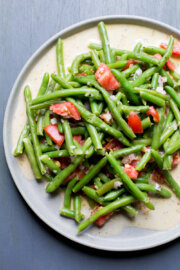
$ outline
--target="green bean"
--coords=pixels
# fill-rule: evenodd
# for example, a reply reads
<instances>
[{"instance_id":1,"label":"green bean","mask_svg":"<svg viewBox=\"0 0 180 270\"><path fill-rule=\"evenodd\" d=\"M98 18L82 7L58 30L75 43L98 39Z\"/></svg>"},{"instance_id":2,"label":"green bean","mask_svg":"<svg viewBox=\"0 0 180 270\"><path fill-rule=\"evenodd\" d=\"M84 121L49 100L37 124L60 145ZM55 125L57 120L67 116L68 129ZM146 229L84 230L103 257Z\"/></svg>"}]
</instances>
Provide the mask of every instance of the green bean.
<instances>
[{"instance_id":1,"label":"green bean","mask_svg":"<svg viewBox=\"0 0 180 270\"><path fill-rule=\"evenodd\" d=\"M145 71L135 80L131 83L132 87L137 87L143 84L150 78L151 78L152 75L158 71L158 68L156 67L152 67L150 68Z\"/></svg>"},{"instance_id":2,"label":"green bean","mask_svg":"<svg viewBox=\"0 0 180 270\"><path fill-rule=\"evenodd\" d=\"M64 208L62 208L60 212L61 215L66 217L74 219L75 218L75 214L73 210L68 209ZM81 215L81 220L84 219L85 216L82 214Z\"/></svg>"},{"instance_id":3,"label":"green bean","mask_svg":"<svg viewBox=\"0 0 180 270\"><path fill-rule=\"evenodd\" d=\"M52 79L56 82L63 88L67 89L71 89L72 87L69 82L68 82L64 79L62 78L64 77L60 77L60 76L55 74L51 74Z\"/></svg>"},{"instance_id":4,"label":"green bean","mask_svg":"<svg viewBox=\"0 0 180 270\"><path fill-rule=\"evenodd\" d=\"M110 179L106 174L102 173L101 173L98 175L103 183L108 183L106 182L110 181Z\"/></svg>"},{"instance_id":5,"label":"green bean","mask_svg":"<svg viewBox=\"0 0 180 270\"><path fill-rule=\"evenodd\" d=\"M133 91L133 87L131 85L126 79L123 75L123 74L118 71L114 69L111 70L113 74L120 83L123 88L125 93L130 100L131 101L136 105L140 105L139 99L137 95L135 95Z\"/></svg>"},{"instance_id":6,"label":"green bean","mask_svg":"<svg viewBox=\"0 0 180 270\"><path fill-rule=\"evenodd\" d=\"M145 93L150 94L154 96L162 99L165 100L169 101L170 97L169 99L169 96L166 95L153 90L145 89L140 87L136 87L132 90L134 90L134 92L141 93Z\"/></svg>"},{"instance_id":7,"label":"green bean","mask_svg":"<svg viewBox=\"0 0 180 270\"><path fill-rule=\"evenodd\" d=\"M77 234L78 232L78 234L85 229L91 224L98 219L98 218L124 206L128 205L134 202L135 200L133 196L125 196L127 197L123 197L113 202L102 208L101 208L92 215L78 226Z\"/></svg>"},{"instance_id":8,"label":"green bean","mask_svg":"<svg viewBox=\"0 0 180 270\"><path fill-rule=\"evenodd\" d=\"M119 175L123 182L127 187L130 192L138 199L144 203L147 207L153 210L154 208L153 204L150 202L146 194L142 193L139 189L132 181L128 176L123 169L119 164L115 158L110 154L106 154L106 156L108 160L111 165Z\"/></svg>"},{"instance_id":9,"label":"green bean","mask_svg":"<svg viewBox=\"0 0 180 270\"><path fill-rule=\"evenodd\" d=\"M151 85L152 89L156 90L158 85L159 74L158 73L154 73L154 76L153 74Z\"/></svg>"},{"instance_id":10,"label":"green bean","mask_svg":"<svg viewBox=\"0 0 180 270\"><path fill-rule=\"evenodd\" d=\"M107 193L104 197L104 201L107 202L112 201L116 199L121 195L126 192L125 188L121 188L121 189L111 191Z\"/></svg>"},{"instance_id":11,"label":"green bean","mask_svg":"<svg viewBox=\"0 0 180 270\"><path fill-rule=\"evenodd\" d=\"M50 112L51 111L47 110L44 117L44 127L45 127L50 124ZM53 144L51 139L45 131L45 133L46 141L48 145L52 145Z\"/></svg>"},{"instance_id":12,"label":"green bean","mask_svg":"<svg viewBox=\"0 0 180 270\"><path fill-rule=\"evenodd\" d=\"M99 32L101 37L103 50L104 52L105 58L105 62L106 64L110 64L112 61L111 48L110 50L109 39L107 33L107 32L104 22L100 22L98 25Z\"/></svg>"},{"instance_id":13,"label":"green bean","mask_svg":"<svg viewBox=\"0 0 180 270\"><path fill-rule=\"evenodd\" d=\"M46 155L51 158L67 157L69 156L69 154L67 150L56 150L58 151L47 152Z\"/></svg>"},{"instance_id":14,"label":"green bean","mask_svg":"<svg viewBox=\"0 0 180 270\"><path fill-rule=\"evenodd\" d=\"M137 164L136 169L136 170L140 171L144 169L146 165L149 161L151 158L151 151L152 150L148 149L141 159L139 163Z\"/></svg>"},{"instance_id":15,"label":"green bean","mask_svg":"<svg viewBox=\"0 0 180 270\"><path fill-rule=\"evenodd\" d=\"M170 100L170 107L173 112L177 122L178 127L180 128L180 111L178 107L174 101L172 100Z\"/></svg>"},{"instance_id":16,"label":"green bean","mask_svg":"<svg viewBox=\"0 0 180 270\"><path fill-rule=\"evenodd\" d=\"M160 60L159 65L158 64L159 69L163 68L163 67L167 61L170 57L172 53L173 49L174 41L174 39L171 35L169 41L169 42L167 46L167 48L164 55L163 56Z\"/></svg>"},{"instance_id":17,"label":"green bean","mask_svg":"<svg viewBox=\"0 0 180 270\"><path fill-rule=\"evenodd\" d=\"M28 138L24 138L23 141L26 153L30 162L32 169L36 179L41 179L42 177L41 173L38 166L35 155L30 139L27 137Z\"/></svg>"},{"instance_id":18,"label":"green bean","mask_svg":"<svg viewBox=\"0 0 180 270\"><path fill-rule=\"evenodd\" d=\"M167 147L167 149L165 149L165 153L170 155L171 154L172 154L178 150L180 149L180 136L179 131L176 131L172 137L172 139L170 139L170 141Z\"/></svg>"},{"instance_id":19,"label":"green bean","mask_svg":"<svg viewBox=\"0 0 180 270\"><path fill-rule=\"evenodd\" d=\"M71 127L72 136L73 135L82 135L86 132L86 128L82 126L78 126L74 127Z\"/></svg>"},{"instance_id":20,"label":"green bean","mask_svg":"<svg viewBox=\"0 0 180 270\"><path fill-rule=\"evenodd\" d=\"M47 185L46 190L47 193L55 191L63 182L80 164L83 161L84 155L86 151L90 146L92 142L90 138L88 138L84 144L83 147L83 154L81 156L77 156L73 162L63 170L54 178L52 182Z\"/></svg>"},{"instance_id":21,"label":"green bean","mask_svg":"<svg viewBox=\"0 0 180 270\"><path fill-rule=\"evenodd\" d=\"M81 197L79 196L75 196L74 199L74 210L75 218L76 222L80 223L81 219Z\"/></svg>"},{"instance_id":22,"label":"green bean","mask_svg":"<svg viewBox=\"0 0 180 270\"><path fill-rule=\"evenodd\" d=\"M174 87L174 82L170 76L168 72L166 72L163 68L160 70L160 74L162 77L166 77L167 81L167 84L171 86L172 87Z\"/></svg>"},{"instance_id":23,"label":"green bean","mask_svg":"<svg viewBox=\"0 0 180 270\"><path fill-rule=\"evenodd\" d=\"M91 138L91 139L96 151L99 151L100 149L100 153L101 151L103 155L104 152L102 146L102 144L97 131L95 127L94 126L90 124L86 124L86 127Z\"/></svg>"},{"instance_id":24,"label":"green bean","mask_svg":"<svg viewBox=\"0 0 180 270\"><path fill-rule=\"evenodd\" d=\"M109 68L112 69L117 69L125 67L127 65L127 61L117 61L117 62L109 64L108 65Z\"/></svg>"},{"instance_id":25,"label":"green bean","mask_svg":"<svg viewBox=\"0 0 180 270\"><path fill-rule=\"evenodd\" d=\"M150 176L150 172L147 172L144 176L140 177L138 177L135 183L141 183L148 184Z\"/></svg>"},{"instance_id":26,"label":"green bean","mask_svg":"<svg viewBox=\"0 0 180 270\"><path fill-rule=\"evenodd\" d=\"M78 182L73 189L74 194L75 193L82 189L85 185L89 183L101 170L106 164L107 163L107 159L105 157L101 159L97 164L92 167L88 173L89 174L87 174L81 179L82 180Z\"/></svg>"},{"instance_id":27,"label":"green bean","mask_svg":"<svg viewBox=\"0 0 180 270\"><path fill-rule=\"evenodd\" d=\"M119 182L121 185L122 183L120 179L121 178L116 178L112 180L111 180L108 182L104 184L96 191L98 196L102 196L103 195L109 191L115 188L114 187L115 182Z\"/></svg>"},{"instance_id":28,"label":"green bean","mask_svg":"<svg viewBox=\"0 0 180 270\"><path fill-rule=\"evenodd\" d=\"M55 146L50 146L46 144L40 144L41 152L43 153L51 151L53 151L57 150Z\"/></svg>"},{"instance_id":29,"label":"green bean","mask_svg":"<svg viewBox=\"0 0 180 270\"><path fill-rule=\"evenodd\" d=\"M169 71L175 81L179 81L180 77L180 76L175 70L171 70Z\"/></svg>"},{"instance_id":30,"label":"green bean","mask_svg":"<svg viewBox=\"0 0 180 270\"><path fill-rule=\"evenodd\" d=\"M42 153L41 150L38 137L36 132L37 128L33 113L32 112L30 108L31 98L31 92L29 86L25 86L24 90L24 94L26 103L26 112L29 124L32 137L32 140L35 154L38 165L40 170L43 175L44 173L45 175L46 171L45 167L40 160L40 157Z\"/></svg>"},{"instance_id":31,"label":"green bean","mask_svg":"<svg viewBox=\"0 0 180 270\"><path fill-rule=\"evenodd\" d=\"M57 114L56 117L58 129L59 132L61 133L65 132L63 130L63 127L59 116Z\"/></svg>"},{"instance_id":32,"label":"green bean","mask_svg":"<svg viewBox=\"0 0 180 270\"><path fill-rule=\"evenodd\" d=\"M146 128L152 127L151 126L152 124L149 117L146 118L141 121L141 123L144 131Z\"/></svg>"},{"instance_id":33,"label":"green bean","mask_svg":"<svg viewBox=\"0 0 180 270\"><path fill-rule=\"evenodd\" d=\"M31 110L37 110L46 109L50 107L50 105L55 104L61 103L63 101L60 99L53 99L51 100L50 100L43 102L39 104L32 105L30 106Z\"/></svg>"},{"instance_id":34,"label":"green bean","mask_svg":"<svg viewBox=\"0 0 180 270\"><path fill-rule=\"evenodd\" d=\"M105 56L103 50L101 50L98 52L101 63L105 63Z\"/></svg>"},{"instance_id":35,"label":"green bean","mask_svg":"<svg viewBox=\"0 0 180 270\"><path fill-rule=\"evenodd\" d=\"M94 43L90 43L88 46L90 49L100 51L103 49L101 44Z\"/></svg>"},{"instance_id":36,"label":"green bean","mask_svg":"<svg viewBox=\"0 0 180 270\"><path fill-rule=\"evenodd\" d=\"M103 102L99 102L98 105L98 115L100 115L101 114L103 110L104 104Z\"/></svg>"},{"instance_id":37,"label":"green bean","mask_svg":"<svg viewBox=\"0 0 180 270\"><path fill-rule=\"evenodd\" d=\"M172 121L174 117L174 116L171 110L170 109L166 117L165 121L163 125L163 130L166 130L169 126L169 125Z\"/></svg>"},{"instance_id":38,"label":"green bean","mask_svg":"<svg viewBox=\"0 0 180 270\"><path fill-rule=\"evenodd\" d=\"M177 105L179 108L180 110L180 97L175 91L172 87L168 86L165 86L165 88L166 92L170 95L173 100Z\"/></svg>"},{"instance_id":39,"label":"green bean","mask_svg":"<svg viewBox=\"0 0 180 270\"><path fill-rule=\"evenodd\" d=\"M152 55L157 54L159 54L164 55L166 51L165 49L159 47L149 46L148 47L144 47L143 50L144 52Z\"/></svg>"},{"instance_id":40,"label":"green bean","mask_svg":"<svg viewBox=\"0 0 180 270\"><path fill-rule=\"evenodd\" d=\"M124 210L128 213L134 216L135 216L139 213L138 212L135 208L130 205L127 205L123 207L122 206L123 210Z\"/></svg>"},{"instance_id":41,"label":"green bean","mask_svg":"<svg viewBox=\"0 0 180 270\"><path fill-rule=\"evenodd\" d=\"M174 133L177 128L177 125L175 121L173 121L171 125L165 130L164 131L160 137L160 142L159 147L164 143L165 143L166 140Z\"/></svg>"},{"instance_id":42,"label":"green bean","mask_svg":"<svg viewBox=\"0 0 180 270\"><path fill-rule=\"evenodd\" d=\"M165 100L162 100L164 99L158 97L151 94L140 92L140 94L141 98L145 100L150 102L151 103L155 104L162 107L163 106L165 105Z\"/></svg>"},{"instance_id":43,"label":"green bean","mask_svg":"<svg viewBox=\"0 0 180 270\"><path fill-rule=\"evenodd\" d=\"M172 168L173 156L171 155L165 155L163 161L163 170L170 170Z\"/></svg>"},{"instance_id":44,"label":"green bean","mask_svg":"<svg viewBox=\"0 0 180 270\"><path fill-rule=\"evenodd\" d=\"M133 144L138 146L139 145L148 146L146 145L151 145L152 141L152 139L150 138L146 138L142 139L137 139L133 141Z\"/></svg>"},{"instance_id":45,"label":"green bean","mask_svg":"<svg viewBox=\"0 0 180 270\"><path fill-rule=\"evenodd\" d=\"M71 71L73 75L75 75L79 73L79 67L80 63L87 59L91 58L91 54L89 53L83 53L85 54L81 54L77 56L76 57L73 61L71 67Z\"/></svg>"},{"instance_id":46,"label":"green bean","mask_svg":"<svg viewBox=\"0 0 180 270\"><path fill-rule=\"evenodd\" d=\"M45 73L43 77L41 85L37 95L37 97L44 95L47 89L49 81L49 73Z\"/></svg>"},{"instance_id":47,"label":"green bean","mask_svg":"<svg viewBox=\"0 0 180 270\"><path fill-rule=\"evenodd\" d=\"M138 142L138 145L132 146L127 148L123 148L119 150L113 152L113 156L117 159L121 157L135 153L141 151L144 147L145 146L141 144L141 146Z\"/></svg>"},{"instance_id":48,"label":"green bean","mask_svg":"<svg viewBox=\"0 0 180 270\"><path fill-rule=\"evenodd\" d=\"M94 189L91 188L87 186L84 186L82 189L83 192L91 199L98 203L103 205L104 203L104 199L103 197L99 197Z\"/></svg>"},{"instance_id":49,"label":"green bean","mask_svg":"<svg viewBox=\"0 0 180 270\"><path fill-rule=\"evenodd\" d=\"M160 138L162 130L164 119L164 108L160 108L158 111L160 119L160 122L155 124L153 131L152 140L151 147L156 150L159 148L160 144Z\"/></svg>"},{"instance_id":50,"label":"green bean","mask_svg":"<svg viewBox=\"0 0 180 270\"><path fill-rule=\"evenodd\" d=\"M89 53L91 53L91 57L93 62L96 69L99 67L100 63L100 61L98 55L95 50L93 50Z\"/></svg>"},{"instance_id":51,"label":"green bean","mask_svg":"<svg viewBox=\"0 0 180 270\"><path fill-rule=\"evenodd\" d=\"M45 154L43 154L40 158L40 159L53 173L57 175L58 174L61 172L61 168L60 170L59 166L57 166L49 156Z\"/></svg>"},{"instance_id":52,"label":"green bean","mask_svg":"<svg viewBox=\"0 0 180 270\"><path fill-rule=\"evenodd\" d=\"M70 98L67 98L68 101L73 103L73 104L78 110L82 118L88 123L100 128L101 129L105 132L108 133L121 141L124 145L128 145L128 147L130 143L128 141L119 130L114 129L107 124L99 118L95 116L95 115L91 113L83 107L77 103L74 99Z\"/></svg>"},{"instance_id":53,"label":"green bean","mask_svg":"<svg viewBox=\"0 0 180 270\"><path fill-rule=\"evenodd\" d=\"M20 134L16 147L13 153L15 157L16 156L17 156L23 153L24 145L23 140L28 136L29 132L29 125L27 121L23 129Z\"/></svg>"},{"instance_id":54,"label":"green bean","mask_svg":"<svg viewBox=\"0 0 180 270\"><path fill-rule=\"evenodd\" d=\"M36 98L32 100L32 105L34 105L45 102L49 100L56 100L54 99L62 97L79 96L91 97L93 98L101 101L102 100L102 96L97 90L90 88L83 88L77 89L71 88L73 89L60 90L43 96Z\"/></svg>"},{"instance_id":55,"label":"green bean","mask_svg":"<svg viewBox=\"0 0 180 270\"><path fill-rule=\"evenodd\" d=\"M81 86L81 84L77 82L73 81L70 81L69 84L71 87L76 88L80 88Z\"/></svg>"},{"instance_id":56,"label":"green bean","mask_svg":"<svg viewBox=\"0 0 180 270\"><path fill-rule=\"evenodd\" d=\"M69 123L69 121L65 119L66 120L63 120L62 124L65 137L66 148L68 151L70 156L74 155L75 153L76 147L73 142L73 138L71 130Z\"/></svg>"},{"instance_id":57,"label":"green bean","mask_svg":"<svg viewBox=\"0 0 180 270\"><path fill-rule=\"evenodd\" d=\"M122 70L122 74L123 74L125 78L128 78L130 75L135 73L137 69L138 70L140 67L140 65L139 64L135 64L137 65L132 65L134 66L130 67L127 69L123 71Z\"/></svg>"},{"instance_id":58,"label":"green bean","mask_svg":"<svg viewBox=\"0 0 180 270\"><path fill-rule=\"evenodd\" d=\"M148 111L149 107L150 106L132 106L122 105L121 110L122 108L123 113L125 113L127 115L132 111L144 113Z\"/></svg>"},{"instance_id":59,"label":"green bean","mask_svg":"<svg viewBox=\"0 0 180 270\"><path fill-rule=\"evenodd\" d=\"M57 63L58 75L62 77L64 80L65 76L64 62L63 57L63 43L61 38L59 38L56 45L56 53Z\"/></svg>"},{"instance_id":60,"label":"green bean","mask_svg":"<svg viewBox=\"0 0 180 270\"><path fill-rule=\"evenodd\" d=\"M96 188L99 188L103 185L100 180L102 180L98 177L97 176L94 180L94 184Z\"/></svg>"},{"instance_id":61,"label":"green bean","mask_svg":"<svg viewBox=\"0 0 180 270\"><path fill-rule=\"evenodd\" d=\"M150 192L157 194L166 198L170 198L171 197L171 193L166 189L161 187L161 186L156 187L156 185L148 184L141 183L137 183L136 185L140 190Z\"/></svg>"},{"instance_id":62,"label":"green bean","mask_svg":"<svg viewBox=\"0 0 180 270\"><path fill-rule=\"evenodd\" d=\"M90 98L90 105L92 113L96 115L97 117L99 114L99 110L98 105L96 101L96 100Z\"/></svg>"},{"instance_id":63,"label":"green bean","mask_svg":"<svg viewBox=\"0 0 180 270\"><path fill-rule=\"evenodd\" d=\"M95 72L95 67L89 64L82 64L79 68L79 72L82 73L86 73L88 75L93 75Z\"/></svg>"},{"instance_id":64,"label":"green bean","mask_svg":"<svg viewBox=\"0 0 180 270\"><path fill-rule=\"evenodd\" d=\"M168 170L162 170L163 173L165 177L166 181L178 197L180 198L180 187L179 185L174 179ZM157 151L153 150L152 153L153 156L156 162L160 169L162 169L163 165L163 162L161 157Z\"/></svg>"},{"instance_id":65,"label":"green bean","mask_svg":"<svg viewBox=\"0 0 180 270\"><path fill-rule=\"evenodd\" d=\"M94 154L95 150L94 146L92 144L86 152L85 155L86 159L88 159ZM99 137L102 142L103 136L104 138L104 133L99 133Z\"/></svg>"},{"instance_id":66,"label":"green bean","mask_svg":"<svg viewBox=\"0 0 180 270\"><path fill-rule=\"evenodd\" d=\"M135 46L134 50L133 50L135 54L140 53L141 52L142 44L143 43L138 42Z\"/></svg>"}]
</instances>

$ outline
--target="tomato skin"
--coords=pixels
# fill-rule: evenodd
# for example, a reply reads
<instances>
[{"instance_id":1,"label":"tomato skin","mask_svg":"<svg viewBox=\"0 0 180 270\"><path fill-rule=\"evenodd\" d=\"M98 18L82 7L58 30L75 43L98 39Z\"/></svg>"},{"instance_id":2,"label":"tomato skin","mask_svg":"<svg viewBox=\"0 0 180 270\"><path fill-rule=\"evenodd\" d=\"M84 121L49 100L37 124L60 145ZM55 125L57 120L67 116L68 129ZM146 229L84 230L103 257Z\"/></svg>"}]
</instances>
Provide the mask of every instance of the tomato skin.
<instances>
[{"instance_id":1,"label":"tomato skin","mask_svg":"<svg viewBox=\"0 0 180 270\"><path fill-rule=\"evenodd\" d=\"M65 139L64 134L61 134L58 129L58 126L56 125L49 124L51 125L48 125L45 127L44 128L45 131L52 140L53 141L58 145L61 146L63 143Z\"/></svg>"},{"instance_id":2,"label":"tomato skin","mask_svg":"<svg viewBox=\"0 0 180 270\"><path fill-rule=\"evenodd\" d=\"M176 42L178 41L174 41L174 42L173 48L172 55L179 56L180 56L180 47L178 43ZM166 43L162 43L161 45L160 43L160 47L164 49L167 49L167 44Z\"/></svg>"},{"instance_id":3,"label":"tomato skin","mask_svg":"<svg viewBox=\"0 0 180 270\"><path fill-rule=\"evenodd\" d=\"M109 151L112 149L114 151L121 150L119 149L123 148L123 145L116 139L114 138L112 139L106 144L104 148Z\"/></svg>"},{"instance_id":4,"label":"tomato skin","mask_svg":"<svg viewBox=\"0 0 180 270\"><path fill-rule=\"evenodd\" d=\"M140 62L138 61L133 59L129 59L127 62L126 66L123 68L123 71L129 68L131 66L129 65L134 65Z\"/></svg>"},{"instance_id":5,"label":"tomato skin","mask_svg":"<svg viewBox=\"0 0 180 270\"><path fill-rule=\"evenodd\" d=\"M129 177L130 178L133 180L136 180L138 176L139 173L132 165L126 164L125 163L124 170Z\"/></svg>"},{"instance_id":6,"label":"tomato skin","mask_svg":"<svg viewBox=\"0 0 180 270\"><path fill-rule=\"evenodd\" d=\"M76 107L70 102L62 102L64 103L55 104L50 106L50 110L51 110L55 113L64 117L65 118L74 118L76 120L81 120L81 117Z\"/></svg>"},{"instance_id":7,"label":"tomato skin","mask_svg":"<svg viewBox=\"0 0 180 270\"><path fill-rule=\"evenodd\" d=\"M103 63L101 63L97 70L95 74L95 77L99 84L103 87L108 91L113 90L115 90L120 87L120 84L111 72L110 68L105 64Z\"/></svg>"},{"instance_id":8,"label":"tomato skin","mask_svg":"<svg viewBox=\"0 0 180 270\"><path fill-rule=\"evenodd\" d=\"M150 106L148 111L146 112L147 116L151 115L153 118L154 122L159 122L160 121L159 114L155 108L153 107L155 106Z\"/></svg>"},{"instance_id":9,"label":"tomato skin","mask_svg":"<svg viewBox=\"0 0 180 270\"><path fill-rule=\"evenodd\" d=\"M128 124L135 133L143 133L143 129L141 121L137 114L133 111L131 111L128 117Z\"/></svg>"},{"instance_id":10,"label":"tomato skin","mask_svg":"<svg viewBox=\"0 0 180 270\"><path fill-rule=\"evenodd\" d=\"M98 218L95 222L95 223L98 227L102 227L105 223L113 214L113 212L111 212ZM98 211L101 207L100 207L93 209L93 211L91 213L91 215Z\"/></svg>"}]
</instances>

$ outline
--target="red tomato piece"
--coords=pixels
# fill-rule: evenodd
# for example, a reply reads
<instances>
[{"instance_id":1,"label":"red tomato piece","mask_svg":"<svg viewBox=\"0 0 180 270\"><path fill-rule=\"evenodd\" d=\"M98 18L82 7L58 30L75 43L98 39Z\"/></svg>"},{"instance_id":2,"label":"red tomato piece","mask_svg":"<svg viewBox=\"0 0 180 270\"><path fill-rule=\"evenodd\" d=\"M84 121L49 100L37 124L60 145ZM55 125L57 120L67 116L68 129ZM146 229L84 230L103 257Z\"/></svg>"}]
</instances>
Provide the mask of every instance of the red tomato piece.
<instances>
[{"instance_id":1,"label":"red tomato piece","mask_svg":"<svg viewBox=\"0 0 180 270\"><path fill-rule=\"evenodd\" d=\"M130 59L128 60L126 66L122 69L125 70L127 69L131 66L129 65L134 65L138 63L139 63L139 61L132 59Z\"/></svg>"},{"instance_id":2,"label":"red tomato piece","mask_svg":"<svg viewBox=\"0 0 180 270\"><path fill-rule=\"evenodd\" d=\"M153 118L154 122L159 122L160 120L159 115L157 111L154 107L155 106L150 106L149 110L146 112L147 116L151 115Z\"/></svg>"},{"instance_id":3,"label":"red tomato piece","mask_svg":"<svg viewBox=\"0 0 180 270\"><path fill-rule=\"evenodd\" d=\"M111 212L98 218L95 222L96 225L100 227L104 225L107 220L113 215L113 212ZM97 207L99 208L95 208L91 213L91 215L98 211L101 207Z\"/></svg>"},{"instance_id":4,"label":"red tomato piece","mask_svg":"<svg viewBox=\"0 0 180 270\"><path fill-rule=\"evenodd\" d=\"M173 167L177 166L180 162L180 156L177 154L176 153L173 157L172 166Z\"/></svg>"},{"instance_id":5,"label":"red tomato piece","mask_svg":"<svg viewBox=\"0 0 180 270\"><path fill-rule=\"evenodd\" d=\"M110 68L105 64L103 63L101 63L97 70L95 74L95 77L99 84L103 87L108 91L113 90L115 90L120 87L120 84L111 72Z\"/></svg>"},{"instance_id":6,"label":"red tomato piece","mask_svg":"<svg viewBox=\"0 0 180 270\"><path fill-rule=\"evenodd\" d=\"M160 184L164 184L165 182L165 177L162 171L158 168L157 169L153 171L152 175L152 179L156 182Z\"/></svg>"},{"instance_id":7,"label":"red tomato piece","mask_svg":"<svg viewBox=\"0 0 180 270\"><path fill-rule=\"evenodd\" d=\"M139 173L132 165L126 164L125 163L124 170L129 177L133 180L136 180L138 176Z\"/></svg>"},{"instance_id":8,"label":"red tomato piece","mask_svg":"<svg viewBox=\"0 0 180 270\"><path fill-rule=\"evenodd\" d=\"M45 127L44 128L45 131L48 135L57 145L61 146L63 143L65 139L64 134L61 134L58 129L58 127L59 126L55 125L49 124L51 125L48 125Z\"/></svg>"},{"instance_id":9,"label":"red tomato piece","mask_svg":"<svg viewBox=\"0 0 180 270\"><path fill-rule=\"evenodd\" d=\"M62 102L64 103L55 104L50 106L50 110L51 110L55 113L64 117L65 118L74 118L76 120L81 120L81 117L76 107L70 102Z\"/></svg>"},{"instance_id":10,"label":"red tomato piece","mask_svg":"<svg viewBox=\"0 0 180 270\"><path fill-rule=\"evenodd\" d=\"M141 121L137 114L133 111L131 111L128 117L128 124L135 133L143 133L143 129Z\"/></svg>"},{"instance_id":11,"label":"red tomato piece","mask_svg":"<svg viewBox=\"0 0 180 270\"><path fill-rule=\"evenodd\" d=\"M76 76L80 77L84 76L86 76L88 75L84 72L77 74Z\"/></svg>"},{"instance_id":12,"label":"red tomato piece","mask_svg":"<svg viewBox=\"0 0 180 270\"><path fill-rule=\"evenodd\" d=\"M153 57L159 59L159 60L163 57L159 54L155 54L154 56L153 54Z\"/></svg>"},{"instance_id":13,"label":"red tomato piece","mask_svg":"<svg viewBox=\"0 0 180 270\"><path fill-rule=\"evenodd\" d=\"M167 65L168 69L173 70L177 69L176 68L176 67L170 60L169 58L166 63L166 67Z\"/></svg>"},{"instance_id":14,"label":"red tomato piece","mask_svg":"<svg viewBox=\"0 0 180 270\"><path fill-rule=\"evenodd\" d=\"M100 118L106 122L107 124L111 124L113 121L113 117L111 113L110 112L106 112L106 113L100 115Z\"/></svg>"},{"instance_id":15,"label":"red tomato piece","mask_svg":"<svg viewBox=\"0 0 180 270\"><path fill-rule=\"evenodd\" d=\"M180 47L178 43L176 42L178 41L174 41L173 52L172 50L172 55L180 56ZM162 43L161 45L160 43L160 47L164 49L167 49L167 44L166 43Z\"/></svg>"},{"instance_id":16,"label":"red tomato piece","mask_svg":"<svg viewBox=\"0 0 180 270\"><path fill-rule=\"evenodd\" d=\"M112 149L114 151L116 151L124 147L123 146L123 145L116 139L114 138L112 139L106 144L104 148L110 151Z\"/></svg>"}]
</instances>

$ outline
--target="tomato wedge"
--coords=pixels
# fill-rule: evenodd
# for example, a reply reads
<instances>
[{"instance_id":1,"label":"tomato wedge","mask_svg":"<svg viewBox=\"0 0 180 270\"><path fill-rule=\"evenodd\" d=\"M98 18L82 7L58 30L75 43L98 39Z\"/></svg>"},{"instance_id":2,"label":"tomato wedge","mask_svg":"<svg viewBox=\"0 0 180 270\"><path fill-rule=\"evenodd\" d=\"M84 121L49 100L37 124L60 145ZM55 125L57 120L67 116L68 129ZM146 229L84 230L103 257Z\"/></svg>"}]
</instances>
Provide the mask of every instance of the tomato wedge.
<instances>
[{"instance_id":1,"label":"tomato wedge","mask_svg":"<svg viewBox=\"0 0 180 270\"><path fill-rule=\"evenodd\" d=\"M137 114L133 111L131 111L128 117L128 124L135 133L143 133L143 129L141 121Z\"/></svg>"},{"instance_id":2,"label":"tomato wedge","mask_svg":"<svg viewBox=\"0 0 180 270\"><path fill-rule=\"evenodd\" d=\"M103 87L108 91L113 90L115 90L120 87L120 83L119 83L111 72L110 68L105 64L103 63L101 63L97 70L95 74L95 77L99 84Z\"/></svg>"},{"instance_id":3,"label":"tomato wedge","mask_svg":"<svg viewBox=\"0 0 180 270\"><path fill-rule=\"evenodd\" d=\"M164 66L165 69L167 67L171 70L175 70L176 68L174 64L173 64L170 60L169 58ZM153 57L159 59L159 60L163 57L159 54L155 54L154 56L153 54Z\"/></svg>"},{"instance_id":4,"label":"tomato wedge","mask_svg":"<svg viewBox=\"0 0 180 270\"><path fill-rule=\"evenodd\" d=\"M112 149L114 151L121 150L119 149L123 148L123 145L116 139L114 138L112 139L106 144L104 148L109 151Z\"/></svg>"},{"instance_id":5,"label":"tomato wedge","mask_svg":"<svg viewBox=\"0 0 180 270\"><path fill-rule=\"evenodd\" d=\"M159 115L157 111L154 107L155 106L150 106L149 110L146 112L147 116L151 115L153 118L154 122L159 122L160 120Z\"/></svg>"},{"instance_id":6,"label":"tomato wedge","mask_svg":"<svg viewBox=\"0 0 180 270\"><path fill-rule=\"evenodd\" d=\"M96 225L100 227L104 225L104 224L113 214L113 212L111 212L98 218L95 222ZM101 207L98 207L94 209L91 213L91 215L98 211Z\"/></svg>"},{"instance_id":7,"label":"tomato wedge","mask_svg":"<svg viewBox=\"0 0 180 270\"><path fill-rule=\"evenodd\" d=\"M129 177L133 180L136 180L138 176L139 173L132 165L126 164L125 163L124 170Z\"/></svg>"},{"instance_id":8,"label":"tomato wedge","mask_svg":"<svg viewBox=\"0 0 180 270\"><path fill-rule=\"evenodd\" d=\"M61 146L63 143L65 139L64 134L61 134L58 129L58 127L59 126L55 125L49 124L51 125L48 125L45 127L44 128L45 131L48 135L57 145Z\"/></svg>"},{"instance_id":9,"label":"tomato wedge","mask_svg":"<svg viewBox=\"0 0 180 270\"><path fill-rule=\"evenodd\" d=\"M51 110L55 113L64 117L65 118L74 118L76 120L81 120L81 117L76 107L70 102L62 102L64 103L55 104L50 106L50 110Z\"/></svg>"},{"instance_id":10,"label":"tomato wedge","mask_svg":"<svg viewBox=\"0 0 180 270\"><path fill-rule=\"evenodd\" d=\"M174 41L173 52L172 50L172 55L180 56L180 47L178 43L176 42L178 41ZM160 47L164 49L167 49L167 44L166 43L162 43L161 45L160 43Z\"/></svg>"},{"instance_id":11,"label":"tomato wedge","mask_svg":"<svg viewBox=\"0 0 180 270\"><path fill-rule=\"evenodd\" d=\"M126 66L122 69L125 70L127 69L131 66L129 65L134 65L138 63L139 63L139 61L132 59L130 59L128 60Z\"/></svg>"}]
</instances>

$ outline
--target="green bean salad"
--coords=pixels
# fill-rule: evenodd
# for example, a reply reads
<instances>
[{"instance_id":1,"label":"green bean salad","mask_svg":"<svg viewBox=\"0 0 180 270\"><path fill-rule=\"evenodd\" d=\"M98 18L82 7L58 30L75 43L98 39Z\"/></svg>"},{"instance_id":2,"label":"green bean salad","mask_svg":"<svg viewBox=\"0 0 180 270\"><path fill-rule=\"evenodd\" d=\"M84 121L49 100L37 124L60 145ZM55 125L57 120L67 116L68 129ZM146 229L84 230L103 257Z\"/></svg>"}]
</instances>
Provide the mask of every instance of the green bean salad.
<instances>
[{"instance_id":1,"label":"green bean salad","mask_svg":"<svg viewBox=\"0 0 180 270\"><path fill-rule=\"evenodd\" d=\"M180 75L176 71L176 67L170 57L180 57L180 47L171 35L168 44L163 43L158 47L151 46L145 47L139 41L132 51L111 47L104 22L99 22L98 27L101 43L89 43L89 51L76 56L67 72L64 67L63 52L63 41L59 37L56 47L57 74L45 73L36 98L32 99L30 87L25 85L24 92L26 107L27 121L20 135L14 153L14 157L26 153L36 179L43 179L47 180L46 193L52 193L59 189L64 190L64 200L60 215L76 220L78 224L77 234L81 232L94 222L98 226L102 226L111 216L122 213L121 209L130 216L138 215L138 204L143 204L148 210L156 210L150 199L152 195L164 198L170 198L173 191L180 199L180 186L171 175L171 171L180 161L179 153L180 145ZM89 218L82 213L82 206L84 197L92 210Z\"/></svg>"}]
</instances>

